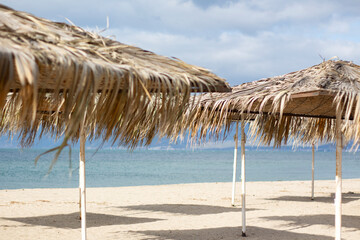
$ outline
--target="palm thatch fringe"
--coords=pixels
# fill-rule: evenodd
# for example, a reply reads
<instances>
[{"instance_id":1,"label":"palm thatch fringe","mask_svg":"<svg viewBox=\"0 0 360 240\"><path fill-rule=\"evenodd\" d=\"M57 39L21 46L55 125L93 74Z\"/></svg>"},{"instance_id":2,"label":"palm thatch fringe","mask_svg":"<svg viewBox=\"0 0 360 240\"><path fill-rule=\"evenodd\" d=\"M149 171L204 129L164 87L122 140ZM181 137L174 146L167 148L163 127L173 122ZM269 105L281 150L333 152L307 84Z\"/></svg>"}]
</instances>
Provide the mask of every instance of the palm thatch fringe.
<instances>
[{"instance_id":1,"label":"palm thatch fringe","mask_svg":"<svg viewBox=\"0 0 360 240\"><path fill-rule=\"evenodd\" d=\"M86 113L86 118L84 128L90 140L95 139L112 140L114 144L127 146L131 148L143 144L149 144L156 134L163 136L171 136L186 128L189 122L184 120L183 113L189 106L190 92L223 91L230 91L228 84L221 78L205 69L187 64L177 59L170 59L139 48L123 44L115 41L64 23L57 23L0 5L0 134L20 135L22 146L30 146L36 138L48 132L55 137L65 136L63 146L69 141L78 141L80 124ZM175 132L173 125L178 125Z\"/></svg>"},{"instance_id":2,"label":"palm thatch fringe","mask_svg":"<svg viewBox=\"0 0 360 240\"><path fill-rule=\"evenodd\" d=\"M360 90L360 67L350 62L338 60L330 60L309 68L280 76L242 84L233 88L232 93L223 93L205 94L199 99L200 107L191 110L191 115L196 115L197 123L196 129L202 127L203 132L209 131L216 136L220 128L229 129L231 121L239 119L240 113L247 113L247 119L255 119L250 128L253 136L262 143L279 146L291 137L299 142L330 141L334 139L334 122L336 111L340 111L343 119L343 133L347 141L353 140L356 145L360 139L360 99L358 94ZM259 115L254 118L254 114Z\"/></svg>"}]
</instances>

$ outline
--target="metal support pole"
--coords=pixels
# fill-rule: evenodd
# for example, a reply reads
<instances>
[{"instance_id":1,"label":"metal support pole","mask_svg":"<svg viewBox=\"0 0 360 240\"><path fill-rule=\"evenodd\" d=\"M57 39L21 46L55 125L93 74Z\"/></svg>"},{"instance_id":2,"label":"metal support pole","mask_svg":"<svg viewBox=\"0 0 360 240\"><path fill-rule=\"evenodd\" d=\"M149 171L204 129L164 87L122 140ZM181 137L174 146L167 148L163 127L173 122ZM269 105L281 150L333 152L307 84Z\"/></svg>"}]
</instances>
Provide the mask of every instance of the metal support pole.
<instances>
[{"instance_id":1,"label":"metal support pole","mask_svg":"<svg viewBox=\"0 0 360 240\"><path fill-rule=\"evenodd\" d=\"M81 195L80 193L81 199L80 198L81 205L81 232L82 240L86 240L87 236L86 235L86 188L85 167L85 144L86 138L84 128L84 122L83 122L80 127L80 152L79 156L80 160L79 167L79 175L80 189Z\"/></svg>"},{"instance_id":2,"label":"metal support pole","mask_svg":"<svg viewBox=\"0 0 360 240\"><path fill-rule=\"evenodd\" d=\"M314 169L315 153L315 147L313 142L312 144L312 189L311 200L314 200Z\"/></svg>"},{"instance_id":3,"label":"metal support pole","mask_svg":"<svg viewBox=\"0 0 360 240\"><path fill-rule=\"evenodd\" d=\"M234 154L233 172L233 176L232 191L232 200L231 202L232 206L235 206L235 197L236 179L236 174L237 162L237 158L238 140L238 121L236 121L236 132L234 138L235 143Z\"/></svg>"},{"instance_id":4,"label":"metal support pole","mask_svg":"<svg viewBox=\"0 0 360 240\"><path fill-rule=\"evenodd\" d=\"M342 142L341 121L341 111L337 110L336 117L336 183L335 204L335 235L336 235L335 239L337 240L341 240L342 214Z\"/></svg>"},{"instance_id":5,"label":"metal support pole","mask_svg":"<svg viewBox=\"0 0 360 240\"><path fill-rule=\"evenodd\" d=\"M245 237L246 237L246 190L245 167L245 140L246 142L245 127L244 114L242 114L241 119L241 177L242 191L241 195L242 199L242 236Z\"/></svg>"}]
</instances>

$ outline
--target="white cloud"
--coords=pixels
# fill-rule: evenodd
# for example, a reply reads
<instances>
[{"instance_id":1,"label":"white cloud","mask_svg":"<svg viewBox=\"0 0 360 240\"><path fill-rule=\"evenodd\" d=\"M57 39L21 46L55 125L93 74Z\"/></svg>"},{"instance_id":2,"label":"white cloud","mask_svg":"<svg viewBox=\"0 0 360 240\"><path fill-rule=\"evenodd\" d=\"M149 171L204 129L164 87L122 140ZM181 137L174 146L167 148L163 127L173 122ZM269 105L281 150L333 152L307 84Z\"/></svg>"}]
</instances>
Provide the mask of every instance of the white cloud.
<instances>
[{"instance_id":1,"label":"white cloud","mask_svg":"<svg viewBox=\"0 0 360 240\"><path fill-rule=\"evenodd\" d=\"M185 0L134 0L130 1L120 0L91 0L83 1L55 0L50 3L46 0L2 0L3 3L20 10L28 11L36 15L63 22L66 16L76 24L93 29L97 26L101 29L106 26L106 16L110 17L110 29L103 35L115 35L118 41L150 50L162 55L177 57L187 62L210 69L220 76L226 78L233 85L266 77L283 74L313 65L321 62L319 54L327 59L336 56L346 60L352 60L357 64L360 58L359 35L360 18L357 13L360 8L360 2L348 0L341 1L331 0L307 0L301 1L277 0L223 1L217 0L209 1L197 0L193 1Z\"/></svg>"},{"instance_id":2,"label":"white cloud","mask_svg":"<svg viewBox=\"0 0 360 240\"><path fill-rule=\"evenodd\" d=\"M264 77L268 77L276 75L280 75L316 64L322 61L319 55L328 59L334 56L338 56L343 59L352 60L356 62L360 57L359 43L328 39L315 38L311 39L306 36L294 36L290 34L276 34L272 32L263 32L255 36L238 33L223 33L215 38L210 38L195 36L175 35L171 34L148 32L142 32L131 30L111 29L109 33L122 37L121 41L131 44L133 44L166 56L174 56L192 64L199 65L210 69L221 76L228 79L232 85L254 80Z\"/></svg>"},{"instance_id":3,"label":"white cloud","mask_svg":"<svg viewBox=\"0 0 360 240\"><path fill-rule=\"evenodd\" d=\"M288 1L282 0L230 1L226 4L219 4L220 1L208 1L215 3L207 8L203 8L189 0L134 0L130 1L120 0L104 0L100 2L96 0L80 0L76 1L62 0L53 0L49 6L48 0L37 0L33 1L21 0L3 0L3 3L20 10L24 10L50 19L63 20L65 16L80 26L92 26L105 24L106 15L110 17L114 28L131 28L151 31L201 35L210 35L225 31L242 31L251 33L271 29L276 25L311 26L320 23L326 23L335 11L340 17L344 16L349 17L355 15L349 9L344 7L337 1Z\"/></svg>"},{"instance_id":4,"label":"white cloud","mask_svg":"<svg viewBox=\"0 0 360 240\"><path fill-rule=\"evenodd\" d=\"M328 24L324 25L324 27L329 33L340 34L348 33L350 30L350 26L349 22L346 21L342 19L336 18L337 19L332 19Z\"/></svg>"}]
</instances>

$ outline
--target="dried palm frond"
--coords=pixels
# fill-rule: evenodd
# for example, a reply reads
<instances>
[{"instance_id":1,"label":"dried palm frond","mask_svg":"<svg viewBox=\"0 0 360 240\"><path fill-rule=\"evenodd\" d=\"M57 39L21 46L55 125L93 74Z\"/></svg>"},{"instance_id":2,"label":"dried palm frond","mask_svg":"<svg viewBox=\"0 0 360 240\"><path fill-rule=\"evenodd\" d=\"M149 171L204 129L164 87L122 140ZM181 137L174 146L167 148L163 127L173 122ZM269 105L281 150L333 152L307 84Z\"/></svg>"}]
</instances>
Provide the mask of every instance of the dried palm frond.
<instances>
[{"instance_id":1,"label":"dried palm frond","mask_svg":"<svg viewBox=\"0 0 360 240\"><path fill-rule=\"evenodd\" d=\"M232 93L204 94L202 98L200 107L192 110L198 117L198 123L206 130L211 130L225 126L228 130L234 112L247 114L253 118L253 114L260 114L251 126L253 135L264 143L270 144L272 141L276 147L291 137L306 142L317 140L329 141L333 139L334 133L333 126L337 111L342 112L343 124L342 130L348 141L358 142L360 138L360 99L358 95L360 91L360 67L350 62L338 60L330 60L309 68L279 76L242 84L233 88Z\"/></svg>"},{"instance_id":2,"label":"dried palm frond","mask_svg":"<svg viewBox=\"0 0 360 240\"><path fill-rule=\"evenodd\" d=\"M48 132L55 137L64 136L64 143L78 140L80 126L86 114L84 129L91 139L98 138L105 140L111 139L116 144L134 147L139 144L149 144L156 134L163 136L176 133L171 126L178 124L178 132L186 127L182 114L189 105L190 92L229 91L229 86L223 79L205 69L185 63L177 59L170 59L139 48L127 45L121 43L64 23L57 23L0 5L0 134L19 133L23 147L31 145L36 137Z\"/></svg>"}]
</instances>

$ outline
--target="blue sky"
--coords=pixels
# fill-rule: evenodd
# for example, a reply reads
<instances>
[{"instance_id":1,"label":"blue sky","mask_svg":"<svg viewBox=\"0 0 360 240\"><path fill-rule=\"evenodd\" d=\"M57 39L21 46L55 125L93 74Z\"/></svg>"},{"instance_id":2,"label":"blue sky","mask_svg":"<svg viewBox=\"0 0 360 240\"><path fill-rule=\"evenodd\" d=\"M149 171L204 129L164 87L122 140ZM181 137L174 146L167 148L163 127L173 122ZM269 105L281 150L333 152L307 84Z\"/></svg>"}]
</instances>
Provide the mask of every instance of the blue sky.
<instances>
[{"instance_id":1,"label":"blue sky","mask_svg":"<svg viewBox=\"0 0 360 240\"><path fill-rule=\"evenodd\" d=\"M360 8L360 1L352 0L304 0L300 1L284 0L251 0L247 1L227 0L104 0L79 0L75 1L63 0L2 0L2 3L17 10L29 12L35 15L57 21L66 22L68 18L75 24L92 31L99 31L106 28L106 20L109 16L110 27L101 35L115 37L118 41L153 51L158 54L177 57L189 63L207 68L224 78L233 86L245 82L257 80L261 78L279 75L298 70L320 63L322 58L329 59L335 56L360 64L360 16L357 12Z\"/></svg>"}]
</instances>

